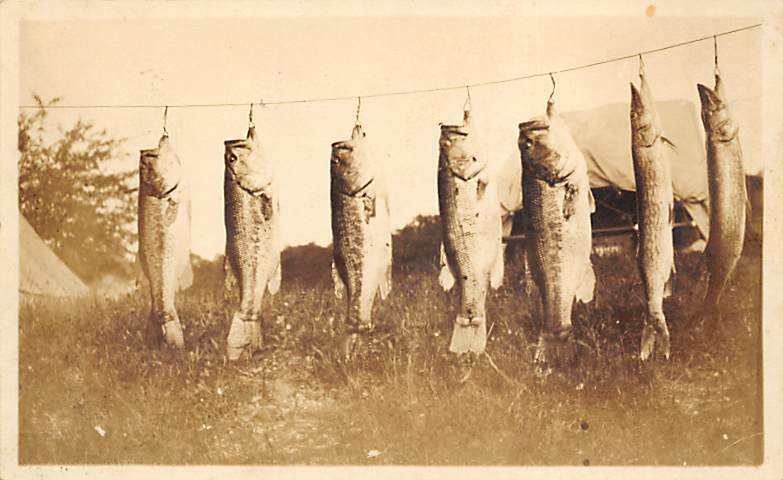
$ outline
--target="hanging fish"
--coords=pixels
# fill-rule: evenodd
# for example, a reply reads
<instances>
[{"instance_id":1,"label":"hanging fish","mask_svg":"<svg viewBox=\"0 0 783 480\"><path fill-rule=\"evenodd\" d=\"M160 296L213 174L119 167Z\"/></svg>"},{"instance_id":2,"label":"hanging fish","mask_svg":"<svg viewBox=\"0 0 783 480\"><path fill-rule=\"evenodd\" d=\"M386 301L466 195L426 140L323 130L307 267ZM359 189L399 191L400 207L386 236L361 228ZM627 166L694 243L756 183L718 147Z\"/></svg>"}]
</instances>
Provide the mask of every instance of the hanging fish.
<instances>
[{"instance_id":1,"label":"hanging fish","mask_svg":"<svg viewBox=\"0 0 783 480\"><path fill-rule=\"evenodd\" d=\"M721 78L716 71L714 90L701 84L697 85L701 103L701 115L706 134L707 166L709 182L710 208L710 233L705 252L709 277L708 287L704 302L706 311L715 311L722 294L742 253L744 242L748 200L738 126L733 122L725 100Z\"/></svg>"},{"instance_id":2,"label":"hanging fish","mask_svg":"<svg viewBox=\"0 0 783 480\"><path fill-rule=\"evenodd\" d=\"M460 296L460 309L456 319L449 349L453 353L485 352L487 331L486 318L486 299L489 288L497 289L502 284L504 269L501 210L496 188L496 182L492 180L487 157L481 152L471 128L470 112L465 109L463 125L442 125L439 142L438 187L439 207L443 239L440 251L440 267L439 283L447 292L457 283Z\"/></svg>"},{"instance_id":3,"label":"hanging fish","mask_svg":"<svg viewBox=\"0 0 783 480\"><path fill-rule=\"evenodd\" d=\"M151 309L146 336L148 344L155 348L163 342L175 348L182 348L184 344L183 332L175 305L175 293L178 288L188 288L192 282L192 272L190 264L189 226L189 197L183 181L183 173L180 161L170 144L168 136L164 135L160 139L158 148L142 150L140 155L139 172L138 224L139 244L138 258L141 269L149 284L151 300Z\"/></svg>"},{"instance_id":4,"label":"hanging fish","mask_svg":"<svg viewBox=\"0 0 783 480\"><path fill-rule=\"evenodd\" d=\"M361 125L354 126L350 140L332 143L330 172L331 180L331 225L333 237L332 277L336 298L346 298L347 308L346 324L349 333L345 354L350 356L360 333L370 331L374 326L371 318L372 308L377 293L382 300L387 298L392 286L392 244L389 207L385 183L381 170L367 150Z\"/></svg>"},{"instance_id":5,"label":"hanging fish","mask_svg":"<svg viewBox=\"0 0 783 480\"><path fill-rule=\"evenodd\" d=\"M554 363L560 356L559 349L569 337L572 327L572 307L575 299L585 303L592 301L595 287L595 277L590 258L592 238L590 214L595 211L594 201L591 193L585 160L563 119L556 113L553 103L548 103L547 115L519 124L519 142L523 171L523 196L526 233L526 262L529 272L541 295L543 308L543 322L535 357L540 363Z\"/></svg>"},{"instance_id":6,"label":"hanging fish","mask_svg":"<svg viewBox=\"0 0 783 480\"><path fill-rule=\"evenodd\" d=\"M639 236L637 256L645 293L646 309L640 347L640 359L645 360L651 356L655 348L668 360L670 353L670 337L663 309L663 299L671 295L671 280L675 269L672 231L673 225L673 192L669 150L672 145L661 133L660 123L651 91L643 73L640 71L640 89L631 82L631 99L630 118L632 137L632 154L635 177Z\"/></svg>"},{"instance_id":7,"label":"hanging fish","mask_svg":"<svg viewBox=\"0 0 783 480\"><path fill-rule=\"evenodd\" d=\"M279 202L272 162L263 152L257 138L255 128L251 126L248 131L247 138L225 141L225 173L224 182L227 274L235 276L239 290L240 303L238 310L233 313L227 341L228 360L237 360L244 350L251 354L262 345L261 318L261 304L265 289L273 295L279 291L281 279L279 224Z\"/></svg>"}]
</instances>

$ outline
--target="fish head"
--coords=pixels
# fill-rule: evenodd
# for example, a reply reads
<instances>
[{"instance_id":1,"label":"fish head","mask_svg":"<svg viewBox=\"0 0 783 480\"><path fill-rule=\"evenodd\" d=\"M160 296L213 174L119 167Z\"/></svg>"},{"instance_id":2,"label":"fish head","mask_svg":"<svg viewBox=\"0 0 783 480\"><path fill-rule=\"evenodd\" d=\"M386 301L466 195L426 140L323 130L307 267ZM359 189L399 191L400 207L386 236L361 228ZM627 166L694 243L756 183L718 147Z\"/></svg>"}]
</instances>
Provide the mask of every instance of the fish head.
<instances>
[{"instance_id":1,"label":"fish head","mask_svg":"<svg viewBox=\"0 0 783 480\"><path fill-rule=\"evenodd\" d=\"M630 113L631 129L634 143L644 146L651 146L659 136L658 118L654 104L654 100L644 77L641 77L641 84L638 89L633 83L630 84L631 90L631 102Z\"/></svg>"},{"instance_id":2,"label":"fish head","mask_svg":"<svg viewBox=\"0 0 783 480\"><path fill-rule=\"evenodd\" d=\"M545 116L540 116L519 124L519 133L518 144L524 170L535 177L552 185L558 183L573 172L574 168L569 161L569 154L568 134L561 119L549 113Z\"/></svg>"},{"instance_id":3,"label":"fish head","mask_svg":"<svg viewBox=\"0 0 783 480\"><path fill-rule=\"evenodd\" d=\"M474 136L471 136L471 125L470 112L465 110L463 125L441 125L441 133L439 141L441 163L455 175L463 180L470 180L483 171L487 164L487 157L478 153L481 149Z\"/></svg>"},{"instance_id":4,"label":"fish head","mask_svg":"<svg viewBox=\"0 0 783 480\"><path fill-rule=\"evenodd\" d=\"M224 142L225 150L224 156L226 169L230 172L233 179L241 188L254 195L269 193L274 177L271 163L264 154L257 140L255 128L250 126L246 139L228 140Z\"/></svg>"},{"instance_id":5,"label":"fish head","mask_svg":"<svg viewBox=\"0 0 783 480\"><path fill-rule=\"evenodd\" d=\"M340 191L346 193L358 192L374 178L374 172L369 162L364 145L365 134L360 125L355 125L350 139L332 143L330 172L332 180Z\"/></svg>"},{"instance_id":6,"label":"fish head","mask_svg":"<svg viewBox=\"0 0 783 480\"><path fill-rule=\"evenodd\" d=\"M736 135L738 128L732 121L730 113L721 93L722 89L719 77L716 77L716 89L711 89L702 84L696 84L701 102L701 111L702 121L707 132L718 139L726 141L731 140Z\"/></svg>"},{"instance_id":7,"label":"fish head","mask_svg":"<svg viewBox=\"0 0 783 480\"><path fill-rule=\"evenodd\" d=\"M174 190L179 185L182 174L182 169L180 161L170 144L168 136L164 135L160 140L157 148L141 150L139 165L140 181L141 185L155 196L162 197Z\"/></svg>"}]
</instances>

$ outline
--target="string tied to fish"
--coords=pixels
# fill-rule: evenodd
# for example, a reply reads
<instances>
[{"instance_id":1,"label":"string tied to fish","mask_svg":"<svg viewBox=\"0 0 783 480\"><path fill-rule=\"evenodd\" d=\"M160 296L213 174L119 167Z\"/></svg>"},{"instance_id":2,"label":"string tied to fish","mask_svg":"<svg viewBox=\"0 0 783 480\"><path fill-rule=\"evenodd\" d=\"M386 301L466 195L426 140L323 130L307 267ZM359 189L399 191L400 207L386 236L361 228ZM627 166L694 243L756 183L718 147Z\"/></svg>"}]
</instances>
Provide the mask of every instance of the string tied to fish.
<instances>
[{"instance_id":1,"label":"string tied to fish","mask_svg":"<svg viewBox=\"0 0 783 480\"><path fill-rule=\"evenodd\" d=\"M718 48L717 35L713 35L714 57L714 74L715 76L719 76L720 74L718 62Z\"/></svg>"},{"instance_id":2,"label":"string tied to fish","mask_svg":"<svg viewBox=\"0 0 783 480\"><path fill-rule=\"evenodd\" d=\"M169 136L167 128L167 116L168 108L167 104L164 108L163 117L163 126L162 128L163 132L163 136L167 137Z\"/></svg>"},{"instance_id":3,"label":"string tied to fish","mask_svg":"<svg viewBox=\"0 0 783 480\"><path fill-rule=\"evenodd\" d=\"M253 115L253 103L250 103L249 108L248 123L248 127L251 128L255 128L254 120Z\"/></svg>"},{"instance_id":4,"label":"string tied to fish","mask_svg":"<svg viewBox=\"0 0 783 480\"><path fill-rule=\"evenodd\" d=\"M645 65L643 57L641 53L638 55L639 61L639 76L642 77L645 75Z\"/></svg>"},{"instance_id":5,"label":"string tied to fish","mask_svg":"<svg viewBox=\"0 0 783 480\"><path fill-rule=\"evenodd\" d=\"M552 86L552 89L547 102L549 106L550 105L554 104L554 97L556 89L556 82L554 76L552 72L550 72L549 75Z\"/></svg>"},{"instance_id":6,"label":"string tied to fish","mask_svg":"<svg viewBox=\"0 0 783 480\"><path fill-rule=\"evenodd\" d=\"M361 96L357 96L357 105L355 119L355 126L360 128L361 124L360 118L361 110Z\"/></svg>"},{"instance_id":7,"label":"string tied to fish","mask_svg":"<svg viewBox=\"0 0 783 480\"><path fill-rule=\"evenodd\" d=\"M470 112L472 109L472 102L471 98L470 87L469 85L465 85L466 93L466 99L463 106L463 111L466 112Z\"/></svg>"}]
</instances>

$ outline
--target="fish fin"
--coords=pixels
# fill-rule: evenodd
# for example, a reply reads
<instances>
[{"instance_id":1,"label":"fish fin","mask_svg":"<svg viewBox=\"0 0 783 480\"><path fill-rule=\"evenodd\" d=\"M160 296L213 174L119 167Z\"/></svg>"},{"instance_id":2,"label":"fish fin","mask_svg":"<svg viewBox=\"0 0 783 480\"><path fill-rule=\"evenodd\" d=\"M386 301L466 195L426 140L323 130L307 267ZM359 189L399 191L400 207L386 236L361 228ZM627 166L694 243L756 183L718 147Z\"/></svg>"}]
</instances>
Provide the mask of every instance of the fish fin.
<instances>
[{"instance_id":1,"label":"fish fin","mask_svg":"<svg viewBox=\"0 0 783 480\"><path fill-rule=\"evenodd\" d=\"M455 279L450 269L443 244L441 244L440 249L440 257L439 261L440 265L440 273L438 278L440 286L446 291L450 290L454 287Z\"/></svg>"},{"instance_id":2,"label":"fish fin","mask_svg":"<svg viewBox=\"0 0 783 480\"><path fill-rule=\"evenodd\" d=\"M563 203L563 215L566 220L573 216L576 211L576 199L578 188L575 184L568 182L565 185L565 193Z\"/></svg>"},{"instance_id":3,"label":"fish fin","mask_svg":"<svg viewBox=\"0 0 783 480\"><path fill-rule=\"evenodd\" d=\"M591 262L588 261L587 266L584 272L583 277L575 292L576 299L582 303L588 303L593 300L596 281L594 270Z\"/></svg>"},{"instance_id":4,"label":"fish fin","mask_svg":"<svg viewBox=\"0 0 783 480\"><path fill-rule=\"evenodd\" d=\"M223 291L224 301L228 302L231 296L231 292L233 292L236 288L237 280L234 274L227 255L224 257L223 268L224 278L223 287Z\"/></svg>"},{"instance_id":5,"label":"fish fin","mask_svg":"<svg viewBox=\"0 0 783 480\"><path fill-rule=\"evenodd\" d=\"M274 272L270 278L267 283L267 290L271 295L275 295L279 291L281 286L282 272L281 263L278 261L277 265Z\"/></svg>"},{"instance_id":6,"label":"fish fin","mask_svg":"<svg viewBox=\"0 0 783 480\"><path fill-rule=\"evenodd\" d=\"M388 297L392 287L392 282L391 265L388 265L383 274L383 277L380 282L379 287L379 291L381 299L384 300Z\"/></svg>"},{"instance_id":7,"label":"fish fin","mask_svg":"<svg viewBox=\"0 0 783 480\"><path fill-rule=\"evenodd\" d=\"M669 279L666 282L664 286L664 292L663 294L664 298L669 298L672 294L672 288L673 276L670 275Z\"/></svg>"},{"instance_id":8,"label":"fish fin","mask_svg":"<svg viewBox=\"0 0 783 480\"><path fill-rule=\"evenodd\" d=\"M363 198L363 202L365 213L365 222L368 223L370 222L370 219L376 216L376 195L365 195Z\"/></svg>"},{"instance_id":9,"label":"fish fin","mask_svg":"<svg viewBox=\"0 0 783 480\"><path fill-rule=\"evenodd\" d=\"M177 282L177 290L184 290L189 288L193 285L194 276L189 253L188 254L187 258L182 260L182 265L180 268L178 277Z\"/></svg>"},{"instance_id":10,"label":"fish fin","mask_svg":"<svg viewBox=\"0 0 783 480\"><path fill-rule=\"evenodd\" d=\"M344 297L345 286L340 276L334 261L333 260L331 267L331 273L334 289L334 293L336 298L340 299Z\"/></svg>"},{"instance_id":11,"label":"fish fin","mask_svg":"<svg viewBox=\"0 0 783 480\"><path fill-rule=\"evenodd\" d=\"M663 142L664 143L669 145L672 149L676 151L677 150L677 146L670 140L666 137L662 135L660 137Z\"/></svg>"},{"instance_id":12,"label":"fish fin","mask_svg":"<svg viewBox=\"0 0 783 480\"><path fill-rule=\"evenodd\" d=\"M472 322L468 324L463 324L458 317L455 323L449 348L449 352L459 354L472 352L478 354L482 353L486 350L487 336L487 329L486 322L483 318L479 323Z\"/></svg>"},{"instance_id":13,"label":"fish fin","mask_svg":"<svg viewBox=\"0 0 783 480\"><path fill-rule=\"evenodd\" d=\"M477 182L477 196L479 200L482 199L486 191L488 183L488 181L482 178L479 178Z\"/></svg>"},{"instance_id":14,"label":"fish fin","mask_svg":"<svg viewBox=\"0 0 783 480\"><path fill-rule=\"evenodd\" d=\"M490 273L490 285L492 289L498 289L502 285L504 276L504 249L502 243L498 248L494 264Z\"/></svg>"},{"instance_id":15,"label":"fish fin","mask_svg":"<svg viewBox=\"0 0 783 480\"><path fill-rule=\"evenodd\" d=\"M596 203L591 189L588 188L588 196L589 212L591 213L595 213L596 209Z\"/></svg>"}]
</instances>

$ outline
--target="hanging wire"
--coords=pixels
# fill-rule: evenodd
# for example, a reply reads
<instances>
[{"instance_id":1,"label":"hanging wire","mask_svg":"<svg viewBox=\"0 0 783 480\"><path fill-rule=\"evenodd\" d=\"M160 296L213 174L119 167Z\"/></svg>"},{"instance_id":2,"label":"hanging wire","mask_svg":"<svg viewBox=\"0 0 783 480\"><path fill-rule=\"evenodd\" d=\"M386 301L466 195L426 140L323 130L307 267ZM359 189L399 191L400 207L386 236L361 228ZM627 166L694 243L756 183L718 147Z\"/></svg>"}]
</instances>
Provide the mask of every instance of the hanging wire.
<instances>
[{"instance_id":1,"label":"hanging wire","mask_svg":"<svg viewBox=\"0 0 783 480\"><path fill-rule=\"evenodd\" d=\"M552 89L547 103L549 104L553 104L554 102L554 97L556 89L556 82L553 74L550 71L549 75L552 85Z\"/></svg>"},{"instance_id":2,"label":"hanging wire","mask_svg":"<svg viewBox=\"0 0 783 480\"><path fill-rule=\"evenodd\" d=\"M357 96L357 106L355 120L355 126L359 126L361 125L360 121L361 105L361 96Z\"/></svg>"},{"instance_id":3,"label":"hanging wire","mask_svg":"<svg viewBox=\"0 0 783 480\"><path fill-rule=\"evenodd\" d=\"M641 52L638 56L639 60L639 76L642 77L645 75L645 64Z\"/></svg>"},{"instance_id":4,"label":"hanging wire","mask_svg":"<svg viewBox=\"0 0 783 480\"><path fill-rule=\"evenodd\" d=\"M249 110L249 128L254 128L255 126L253 116L253 103L250 103Z\"/></svg>"},{"instance_id":5,"label":"hanging wire","mask_svg":"<svg viewBox=\"0 0 783 480\"><path fill-rule=\"evenodd\" d=\"M387 97L418 94L455 90L470 87L479 87L509 83L546 76L552 74L560 74L631 59L643 55L655 53L681 47L715 38L761 27L760 23L746 26L706 36L626 55L614 57L557 70L535 73L514 77L474 83L467 85L457 85L420 89L393 91L362 95L365 99L370 98ZM108 108L161 108L165 105L137 104L59 104L46 107L47 109ZM287 99L267 102L263 105L283 105L350 100L356 98L356 94L349 96L317 97L306 99ZM169 105L173 108L241 107L248 104L248 102L227 102L225 103L186 103ZM36 109L41 107L37 105L24 104L19 106L20 109Z\"/></svg>"},{"instance_id":6,"label":"hanging wire","mask_svg":"<svg viewBox=\"0 0 783 480\"><path fill-rule=\"evenodd\" d=\"M718 35L714 35L713 37L714 55L714 72L715 76L719 76L720 74L718 63L718 44L717 39Z\"/></svg>"},{"instance_id":7,"label":"hanging wire","mask_svg":"<svg viewBox=\"0 0 783 480\"><path fill-rule=\"evenodd\" d=\"M167 118L168 106L165 106L164 110L163 119L163 136L164 136L168 137L169 135L167 129Z\"/></svg>"},{"instance_id":8,"label":"hanging wire","mask_svg":"<svg viewBox=\"0 0 783 480\"><path fill-rule=\"evenodd\" d=\"M463 106L463 111L471 111L472 109L472 103L470 91L470 87L471 86L467 85L465 86L466 92L466 98L465 102Z\"/></svg>"}]
</instances>

